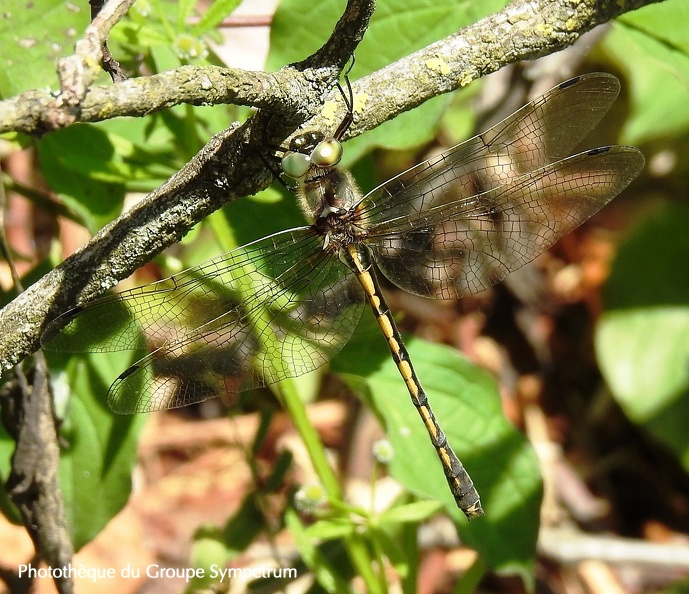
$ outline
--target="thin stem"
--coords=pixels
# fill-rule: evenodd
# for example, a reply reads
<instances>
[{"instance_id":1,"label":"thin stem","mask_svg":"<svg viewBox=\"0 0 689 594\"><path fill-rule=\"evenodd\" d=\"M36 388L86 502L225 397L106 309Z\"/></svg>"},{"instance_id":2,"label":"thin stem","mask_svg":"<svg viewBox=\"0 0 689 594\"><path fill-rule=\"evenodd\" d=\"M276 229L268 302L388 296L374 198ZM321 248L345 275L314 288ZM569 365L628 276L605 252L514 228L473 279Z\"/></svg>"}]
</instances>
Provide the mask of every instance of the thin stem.
<instances>
[{"instance_id":1,"label":"thin stem","mask_svg":"<svg viewBox=\"0 0 689 594\"><path fill-rule=\"evenodd\" d=\"M293 422L306 448L317 475L329 497L335 499L341 499L342 495L337 478L327 459L323 445L315 429L309 419L304 405L299 396L292 380L286 379L275 385L274 388Z\"/></svg>"},{"instance_id":2,"label":"thin stem","mask_svg":"<svg viewBox=\"0 0 689 594\"><path fill-rule=\"evenodd\" d=\"M309 419L304 405L298 394L292 381L288 379L280 382L273 387L291 418L306 448L316 473L330 499L341 500L342 494L338 480L328 461L323 444ZM380 581L373 569L371 556L365 538L355 532L343 540L350 559L355 568L357 573L365 582L367 591L374 594L385 594L385 590L381 588Z\"/></svg>"}]
</instances>

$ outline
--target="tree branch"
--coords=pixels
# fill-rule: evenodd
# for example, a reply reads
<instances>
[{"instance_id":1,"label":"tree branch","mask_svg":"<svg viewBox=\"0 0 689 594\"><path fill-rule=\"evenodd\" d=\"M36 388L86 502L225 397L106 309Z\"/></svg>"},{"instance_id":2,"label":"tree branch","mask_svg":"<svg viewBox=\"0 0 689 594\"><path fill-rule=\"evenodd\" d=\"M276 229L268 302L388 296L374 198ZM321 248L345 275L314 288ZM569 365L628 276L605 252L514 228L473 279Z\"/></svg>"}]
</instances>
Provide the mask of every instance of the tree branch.
<instances>
[{"instance_id":1,"label":"tree branch","mask_svg":"<svg viewBox=\"0 0 689 594\"><path fill-rule=\"evenodd\" d=\"M621 6L612 1L582 0L573 5L559 0L516 0L503 10L386 67L358 82L356 91L367 95L367 103L359 113L359 124L350 130L350 136L356 136L440 94L452 91L515 61L534 59L560 50L574 43L582 34L624 13L662 0L628 0ZM331 77L341 70L361 38L360 20L370 9L370 2L351 3L357 6L345 13L328 42L311 57L277 73L250 72L232 68L185 66L149 77L133 79L116 85L92 87L85 97L75 122L95 122L122 116L139 117L180 104L205 105L229 103L266 109L278 115L304 113L303 105L313 105L313 82ZM0 102L0 133L13 130L31 134L40 134L55 128L56 117L50 111L56 99L47 91L33 90ZM315 71L331 66L328 72L315 75ZM444 68L429 67L430 59Z\"/></svg>"},{"instance_id":2,"label":"tree branch","mask_svg":"<svg viewBox=\"0 0 689 594\"><path fill-rule=\"evenodd\" d=\"M228 103L265 109L277 114L301 115L305 118L303 104L308 103L313 91L310 87L314 78L323 79L333 75L329 73L317 77L311 72L301 72L293 68L286 68L277 73L252 72L239 69L210 66L183 66L176 69L151 76L132 79L114 85L93 87L88 91L74 121L95 122L126 116L140 117L184 103L195 105L212 105ZM0 132L15 131L38 136L63 126L65 120L55 104L55 99L48 91L30 90L0 103Z\"/></svg>"},{"instance_id":3,"label":"tree branch","mask_svg":"<svg viewBox=\"0 0 689 594\"><path fill-rule=\"evenodd\" d=\"M50 103L46 112L51 118L45 122L49 129L67 126L77 121L80 106L89 89L99 72L105 43L113 26L124 16L135 0L109 0L87 27L84 35L76 44L74 54L58 61L57 71L60 82L60 92Z\"/></svg>"},{"instance_id":4,"label":"tree branch","mask_svg":"<svg viewBox=\"0 0 689 594\"><path fill-rule=\"evenodd\" d=\"M453 35L428 46L358 81L354 86L355 93L365 94L366 102L356 115L354 124L349 130L346 138L357 136L438 95L456 90L477 79L518 61L531 60L554 53L571 45L585 33L625 13L663 0L630 0L623 2L592 0L578 0L572 3L559 0L515 0L502 10L485 18Z\"/></svg>"},{"instance_id":5,"label":"tree branch","mask_svg":"<svg viewBox=\"0 0 689 594\"><path fill-rule=\"evenodd\" d=\"M312 56L277 73L251 72L233 68L185 66L148 77L132 79L113 85L86 88L95 78L103 43L116 18L120 18L133 0L110 0L76 44L76 53L60 61L58 65L61 89L56 98L50 91L30 90L0 103L0 132L16 131L38 136L76 122L95 122L122 116L141 117L179 104L210 105L229 103L265 109L276 115L284 115L302 121L319 109L320 103L315 102L334 82L362 38L374 7L373 0L349 0L347 8L327 42Z\"/></svg>"},{"instance_id":6,"label":"tree branch","mask_svg":"<svg viewBox=\"0 0 689 594\"><path fill-rule=\"evenodd\" d=\"M0 390L4 427L17 443L12 458L11 470L5 486L12 500L21 514L38 556L51 567L65 567L71 562L74 550L70 539L58 476L60 453L53 406L53 397L50 385L47 364L42 353L37 353L29 377L25 376L21 369L17 369L14 378L4 384ZM53 579L60 594L72 594L74 582L68 574Z\"/></svg>"},{"instance_id":7,"label":"tree branch","mask_svg":"<svg viewBox=\"0 0 689 594\"><path fill-rule=\"evenodd\" d=\"M312 57L279 73L274 75L247 74L262 82L232 90L233 101L253 88L264 91L261 103L269 113L284 113L281 107L301 108L289 118L273 118L261 111L244 124L218 134L181 170L137 206L100 231L92 240L0 312L0 322L4 331L0 336L0 372L8 369L39 346L39 339L47 321L71 306L89 300L127 276L166 247L179 240L189 228L230 200L257 192L269 184L272 177L260 157L266 139L282 143L303 117L313 115L322 104L324 85L332 84L340 66L346 63L366 27L371 3L351 0L335 31L346 31L351 38L338 39L335 35ZM535 58L566 47L587 31L628 10L651 4L658 0L627 0L622 9L615 1L579 0L576 4L554 0L517 0L502 11L356 82L354 92L368 96L364 107L358 110L347 137L358 135L438 94L448 92L514 61ZM309 128L329 129L332 122L317 114L309 122ZM206 98L202 77L196 88L199 97ZM336 65L321 62L332 58Z\"/></svg>"}]
</instances>

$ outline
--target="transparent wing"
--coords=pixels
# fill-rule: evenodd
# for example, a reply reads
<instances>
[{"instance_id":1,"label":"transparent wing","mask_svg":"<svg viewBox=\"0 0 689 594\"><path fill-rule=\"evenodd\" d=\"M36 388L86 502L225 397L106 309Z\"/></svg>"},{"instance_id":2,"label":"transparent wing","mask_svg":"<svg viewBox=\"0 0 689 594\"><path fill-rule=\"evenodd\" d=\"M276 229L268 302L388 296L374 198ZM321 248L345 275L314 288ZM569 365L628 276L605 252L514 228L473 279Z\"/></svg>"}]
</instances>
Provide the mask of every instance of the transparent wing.
<instances>
[{"instance_id":1,"label":"transparent wing","mask_svg":"<svg viewBox=\"0 0 689 594\"><path fill-rule=\"evenodd\" d=\"M612 75L605 73L591 73L562 83L518 110L488 130L452 148L440 155L422 163L389 180L365 196L361 204L359 224L367 228L384 224L440 204L474 196L566 157L600 121L617 97L620 88L619 81Z\"/></svg>"},{"instance_id":2,"label":"transparent wing","mask_svg":"<svg viewBox=\"0 0 689 594\"><path fill-rule=\"evenodd\" d=\"M382 273L398 286L412 293L433 298L455 298L483 290L503 279L507 274L521 267L590 217L620 192L640 173L644 163L643 154L633 147L612 146L591 150L562 160L508 181L504 184L473 196L437 205L431 200L428 209L421 196L422 209L407 216L371 229L367 242ZM449 179L439 191L451 192L454 182Z\"/></svg>"},{"instance_id":3,"label":"transparent wing","mask_svg":"<svg viewBox=\"0 0 689 594\"><path fill-rule=\"evenodd\" d=\"M57 319L48 332L47 349L76 352L132 349L140 345L142 335L152 352L120 375L110 388L107 401L114 411L122 413L142 412L178 407L201 401L228 391L232 393L303 374L324 364L348 341L360 319L364 300L361 288L356 278L338 259L322 252L322 239L308 228L300 228L267 237L161 281L96 300ZM147 376L140 389L142 375ZM66 323L61 332L54 332Z\"/></svg>"}]
</instances>

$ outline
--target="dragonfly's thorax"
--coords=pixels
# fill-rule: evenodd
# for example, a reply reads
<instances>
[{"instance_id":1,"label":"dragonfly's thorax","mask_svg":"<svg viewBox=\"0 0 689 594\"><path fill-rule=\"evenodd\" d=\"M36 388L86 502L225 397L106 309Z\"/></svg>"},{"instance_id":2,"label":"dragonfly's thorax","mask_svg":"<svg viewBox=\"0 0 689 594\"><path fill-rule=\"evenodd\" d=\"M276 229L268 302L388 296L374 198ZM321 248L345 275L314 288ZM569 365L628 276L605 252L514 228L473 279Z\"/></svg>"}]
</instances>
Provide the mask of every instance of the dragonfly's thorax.
<instances>
[{"instance_id":1,"label":"dragonfly's thorax","mask_svg":"<svg viewBox=\"0 0 689 594\"><path fill-rule=\"evenodd\" d=\"M361 229L356 223L356 208L348 209L331 209L328 213L324 212L314 220L313 228L323 237L323 241L322 250L332 253L338 253L349 245L355 243L359 242L365 237L365 230Z\"/></svg>"},{"instance_id":2,"label":"dragonfly's thorax","mask_svg":"<svg viewBox=\"0 0 689 594\"><path fill-rule=\"evenodd\" d=\"M335 138L325 138L308 133L294 139L290 151L286 153L282 160L282 169L288 176L297 180L297 189L300 205L305 215L319 233L323 235L323 249L335 252L361 238L362 231L356 224L356 206L361 202L361 193L352 176L349 172L338 168L343 153L341 143Z\"/></svg>"},{"instance_id":3,"label":"dragonfly's thorax","mask_svg":"<svg viewBox=\"0 0 689 594\"><path fill-rule=\"evenodd\" d=\"M349 172L335 168L324 169L320 168L315 168L303 181L300 187L300 196L306 216L315 223L333 213L340 214L353 209L360 199L360 193L357 186Z\"/></svg>"}]
</instances>

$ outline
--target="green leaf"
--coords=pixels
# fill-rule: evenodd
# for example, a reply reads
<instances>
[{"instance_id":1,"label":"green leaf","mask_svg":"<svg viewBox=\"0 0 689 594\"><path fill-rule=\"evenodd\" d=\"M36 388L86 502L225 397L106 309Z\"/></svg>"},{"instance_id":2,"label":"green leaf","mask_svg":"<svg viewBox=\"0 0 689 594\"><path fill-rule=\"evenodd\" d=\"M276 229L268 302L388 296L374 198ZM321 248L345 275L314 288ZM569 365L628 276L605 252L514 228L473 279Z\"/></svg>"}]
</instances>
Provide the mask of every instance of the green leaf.
<instances>
[{"instance_id":1,"label":"green leaf","mask_svg":"<svg viewBox=\"0 0 689 594\"><path fill-rule=\"evenodd\" d=\"M321 520L316 522L308 527L305 532L310 538L314 538L322 540L332 540L349 536L354 532L356 525L348 518L337 518L332 520Z\"/></svg>"},{"instance_id":2,"label":"green leaf","mask_svg":"<svg viewBox=\"0 0 689 594\"><path fill-rule=\"evenodd\" d=\"M508 3L504 0L491 0L480 2L469 0L408 0L402 4L394 0L379 0L366 35L357 49L353 77L357 78L366 75L458 30L503 7ZM319 48L326 40L346 5L343 0L323 0L317 3L310 3L297 0L283 0L276 10L271 30L271 46L267 64L268 70L276 70L286 64L304 59Z\"/></svg>"},{"instance_id":3,"label":"green leaf","mask_svg":"<svg viewBox=\"0 0 689 594\"><path fill-rule=\"evenodd\" d=\"M47 181L65 203L81 216L89 230L95 232L121 212L125 189L121 173L116 170L121 161L106 134L94 126L86 125L75 125L44 137L38 144L39 157L42 171Z\"/></svg>"},{"instance_id":4,"label":"green leaf","mask_svg":"<svg viewBox=\"0 0 689 594\"><path fill-rule=\"evenodd\" d=\"M203 145L203 140L226 127L228 118L235 118L235 112L226 106L204 107L177 106L144 118L121 118L99 123L98 129L106 132L115 151L123 162L118 167L128 179L142 184L148 181L153 189L159 185L189 161Z\"/></svg>"},{"instance_id":5,"label":"green leaf","mask_svg":"<svg viewBox=\"0 0 689 594\"><path fill-rule=\"evenodd\" d=\"M347 582L328 561L321 551L311 543L311 538L293 508L285 511L285 525L295 540L302 559L306 565L313 573L319 585L328 593L337 594L349 592L350 588Z\"/></svg>"},{"instance_id":6,"label":"green leaf","mask_svg":"<svg viewBox=\"0 0 689 594\"><path fill-rule=\"evenodd\" d=\"M186 31L187 29L186 21L193 13L196 4L196 0L177 0L176 5L176 30L178 33Z\"/></svg>"},{"instance_id":7,"label":"green leaf","mask_svg":"<svg viewBox=\"0 0 689 594\"><path fill-rule=\"evenodd\" d=\"M374 148L398 149L402 150L417 147L431 141L434 135L443 112L452 98L446 94L433 98L412 110L401 114L362 135L347 141L345 145L345 156L343 160L343 166L348 167L355 161Z\"/></svg>"},{"instance_id":8,"label":"green leaf","mask_svg":"<svg viewBox=\"0 0 689 594\"><path fill-rule=\"evenodd\" d=\"M21 525L23 520L21 514L12 501L6 488L6 484L10 474L11 466L11 458L14 452L16 444L7 432L5 428L4 423L0 423L0 510L5 518L10 522L17 525Z\"/></svg>"},{"instance_id":9,"label":"green leaf","mask_svg":"<svg viewBox=\"0 0 689 594\"><path fill-rule=\"evenodd\" d=\"M384 527L393 529L375 531L376 545L381 549L398 574L403 585L403 592L413 593L417 592L418 576L421 557L419 553L418 536L419 525L415 523L403 523Z\"/></svg>"},{"instance_id":10,"label":"green leaf","mask_svg":"<svg viewBox=\"0 0 689 594\"><path fill-rule=\"evenodd\" d=\"M150 191L159 185L186 162L189 157L178 145L181 134L177 134L183 125L174 115L167 113L144 119L119 120L93 125L79 124L47 135L37 143L41 167L46 180L68 206L79 215L90 230L94 232L121 213L125 191Z\"/></svg>"},{"instance_id":11,"label":"green leaf","mask_svg":"<svg viewBox=\"0 0 689 594\"><path fill-rule=\"evenodd\" d=\"M685 108L689 97L689 42L686 34L687 4L684 0L668 0L625 15L612 24L610 32L601 42L601 49L613 57L626 72L627 85L625 90L629 95L629 115L621 132L621 138L624 143L636 144L660 138L675 137L689 129L689 111Z\"/></svg>"},{"instance_id":12,"label":"green leaf","mask_svg":"<svg viewBox=\"0 0 689 594\"><path fill-rule=\"evenodd\" d=\"M674 451L685 467L689 470L689 437L685 429L689 423L689 287L689 275L678 273L686 269L689 258L689 237L686 232L689 221L689 208L685 205L671 205L645 220L620 248L604 293L605 311L596 328L595 347L601 370L615 398L631 420L645 428Z\"/></svg>"},{"instance_id":13,"label":"green leaf","mask_svg":"<svg viewBox=\"0 0 689 594\"><path fill-rule=\"evenodd\" d=\"M616 310L635 309L642 307L686 306L689 301L689 274L680 274L686 269L689 256L689 235L686 231L689 224L689 206L677 203L663 206L654 213L646 214L645 218L620 246L607 283L602 294L606 310Z\"/></svg>"},{"instance_id":14,"label":"green leaf","mask_svg":"<svg viewBox=\"0 0 689 594\"><path fill-rule=\"evenodd\" d=\"M111 382L135 360L132 354L120 352L85 356L66 356L53 353L46 354L50 363L57 406L66 407L67 416L61 428L61 434L66 445L61 454L60 469L60 483L65 507L72 532L74 546L78 549L94 538L127 503L131 489L131 475L136 459L138 436L146 419L145 415L123 416L114 415L105 404L106 393Z\"/></svg>"},{"instance_id":15,"label":"green leaf","mask_svg":"<svg viewBox=\"0 0 689 594\"><path fill-rule=\"evenodd\" d=\"M222 533L223 541L230 547L228 552L233 556L247 549L251 542L266 528L264 515L261 509L258 508L256 498L252 492L244 500L241 506L237 511L228 521L224 527Z\"/></svg>"},{"instance_id":16,"label":"green leaf","mask_svg":"<svg viewBox=\"0 0 689 594\"><path fill-rule=\"evenodd\" d=\"M684 0L665 0L665 1L624 14L617 21L645 32L651 37L660 40L668 47L673 47L687 55L689 54L689 37L687 33L686 25L689 20L689 4Z\"/></svg>"},{"instance_id":17,"label":"green leaf","mask_svg":"<svg viewBox=\"0 0 689 594\"><path fill-rule=\"evenodd\" d=\"M418 495L440 501L457 522L463 539L480 553L488 565L494 569L517 572L528 582L532 581L533 561L539 522L541 483L537 460L526 440L504 419L495 383L486 372L470 364L453 349L415 339L409 340L407 346L417 374L425 388L431 405L450 443L471 475L481 496L486 517L467 524L450 493L439 461L423 424L410 400L403 381L385 346L384 340L370 315L363 321L354 337L332 364L335 370L364 377L374 406L384 421L395 453L389 472L408 489Z\"/></svg>"},{"instance_id":18,"label":"green leaf","mask_svg":"<svg viewBox=\"0 0 689 594\"><path fill-rule=\"evenodd\" d=\"M147 52L153 47L164 45L169 45L172 41L167 32L158 21L153 20L148 14L138 22L136 10L140 7L138 1L132 8L129 15L130 20L126 19L120 22L113 28L109 42L109 46L113 45L111 51L120 47L116 44L121 44L120 52L112 51L116 55L129 53L125 50L127 49L132 53L136 50L140 52Z\"/></svg>"},{"instance_id":19,"label":"green leaf","mask_svg":"<svg viewBox=\"0 0 689 594\"><path fill-rule=\"evenodd\" d=\"M259 193L227 204L218 213L214 213L210 218L213 229L217 239L223 250L228 251L234 248L277 232L304 225L305 220L292 193L274 188L269 188Z\"/></svg>"},{"instance_id":20,"label":"green leaf","mask_svg":"<svg viewBox=\"0 0 689 594\"><path fill-rule=\"evenodd\" d=\"M0 97L6 98L30 89L49 87L57 90L58 82L55 66L58 59L74 53L74 44L83 33L90 20L90 12L87 4L76 3L59 0L36 0L32 2L26 2L22 0L3 0L2 13L0 20L0 37L3 41L0 63Z\"/></svg>"},{"instance_id":21,"label":"green leaf","mask_svg":"<svg viewBox=\"0 0 689 594\"><path fill-rule=\"evenodd\" d=\"M192 33L196 35L200 35L209 31L217 27L219 23L236 9L242 0L214 0L208 7L197 24L192 28Z\"/></svg>"},{"instance_id":22,"label":"green leaf","mask_svg":"<svg viewBox=\"0 0 689 594\"><path fill-rule=\"evenodd\" d=\"M422 501L416 501L408 504L397 506L385 511L379 518L380 523L391 523L395 524L411 522L424 522L441 509L441 503L431 500L424 500Z\"/></svg>"},{"instance_id":23,"label":"green leaf","mask_svg":"<svg viewBox=\"0 0 689 594\"><path fill-rule=\"evenodd\" d=\"M266 528L263 514L256 504L256 497L252 493L243 500L239 508L222 528L205 526L198 530L194 536L194 543L192 548L191 565L195 567L204 568L206 578L210 577L212 565L224 566L245 551L260 533ZM195 587L208 586L212 581L207 579L196 582Z\"/></svg>"},{"instance_id":24,"label":"green leaf","mask_svg":"<svg viewBox=\"0 0 689 594\"><path fill-rule=\"evenodd\" d=\"M610 311L602 316L596 332L596 349L603 374L617 401L632 421L643 426L674 451L683 463L685 469L689 470L689 435L686 428L689 423L689 305L683 308L645 308Z\"/></svg>"}]
</instances>

